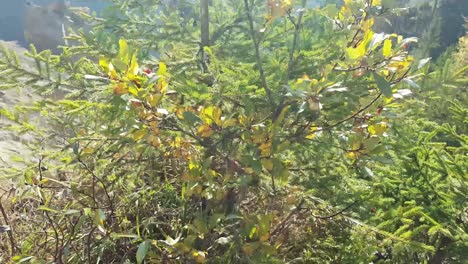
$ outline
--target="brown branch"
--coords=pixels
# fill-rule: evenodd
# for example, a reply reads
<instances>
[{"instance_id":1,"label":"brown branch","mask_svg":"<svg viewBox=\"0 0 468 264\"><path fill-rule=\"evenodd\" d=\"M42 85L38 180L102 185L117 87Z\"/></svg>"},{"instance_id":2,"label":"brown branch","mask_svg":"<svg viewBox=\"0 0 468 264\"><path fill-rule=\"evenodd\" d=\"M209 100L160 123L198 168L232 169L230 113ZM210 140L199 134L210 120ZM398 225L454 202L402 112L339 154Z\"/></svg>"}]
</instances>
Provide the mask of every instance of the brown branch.
<instances>
[{"instance_id":1,"label":"brown branch","mask_svg":"<svg viewBox=\"0 0 468 264\"><path fill-rule=\"evenodd\" d=\"M278 224L270 234L270 237L272 237L283 230L286 224L290 219L290 218L304 208L302 208L302 204L303 205L305 201L303 198L296 207Z\"/></svg>"},{"instance_id":2,"label":"brown branch","mask_svg":"<svg viewBox=\"0 0 468 264\"><path fill-rule=\"evenodd\" d=\"M109 219L113 218L114 213L114 209L113 200L110 195L108 191L104 181L94 173L94 171L89 168L89 166L80 159L82 158L77 158L78 162L92 175L93 179L93 190L94 188L94 181L97 180L102 184L102 188L108 200L108 204L110 211ZM94 193L93 196L94 198Z\"/></svg>"},{"instance_id":3,"label":"brown branch","mask_svg":"<svg viewBox=\"0 0 468 264\"><path fill-rule=\"evenodd\" d=\"M200 19L201 43L200 45L201 61L204 74L208 72L208 63L209 59L208 56L205 51L205 47L208 47L210 44L209 21L210 23L209 12L209 0L201 0L200 3Z\"/></svg>"},{"instance_id":4,"label":"brown branch","mask_svg":"<svg viewBox=\"0 0 468 264\"><path fill-rule=\"evenodd\" d=\"M0 211L4 219L6 225L8 229L7 231L10 242L11 248L11 252L13 256L16 252L17 248L14 237L13 233L12 228L9 221L8 215L7 215L1 200L0 198Z\"/></svg>"},{"instance_id":5,"label":"brown branch","mask_svg":"<svg viewBox=\"0 0 468 264\"><path fill-rule=\"evenodd\" d=\"M210 42L209 27L210 18L209 17L209 0L201 0L200 3L200 20L201 40L201 44L202 50L205 46L209 46Z\"/></svg>"},{"instance_id":6,"label":"brown branch","mask_svg":"<svg viewBox=\"0 0 468 264\"><path fill-rule=\"evenodd\" d=\"M244 0L245 9L249 23L251 37L254 44L256 61L257 66L259 69L260 76L262 85L272 105L274 105L274 102L272 92L269 87L267 83L266 78L262 64L262 63L259 46L259 42L256 37L255 33L254 24L248 0Z\"/></svg>"},{"instance_id":7,"label":"brown branch","mask_svg":"<svg viewBox=\"0 0 468 264\"><path fill-rule=\"evenodd\" d=\"M350 204L344 208L338 211L337 212L330 215L324 216L317 216L312 214L312 215L314 218L323 219L329 219L337 216L342 214L346 211L348 210L358 202L359 201L354 201L354 202Z\"/></svg>"},{"instance_id":8,"label":"brown branch","mask_svg":"<svg viewBox=\"0 0 468 264\"><path fill-rule=\"evenodd\" d=\"M293 23L295 29L294 32L293 41L292 46L290 51L288 64L286 76L286 82L288 82L293 67L295 62L294 58L294 54L296 49L297 43L299 36L299 30L301 25L304 12L305 2L306 1L302 1L302 7L300 11L299 9L299 14L297 22L294 22L291 18L291 22Z\"/></svg>"},{"instance_id":9,"label":"brown branch","mask_svg":"<svg viewBox=\"0 0 468 264\"><path fill-rule=\"evenodd\" d=\"M55 251L53 255L54 257L54 263L62 264L62 252L60 248L60 244L59 235L57 228L52 218L47 210L44 210L44 214L46 217L54 233L55 245ZM43 186L42 182L43 178L43 171L46 171L44 170L42 165L43 159L42 156L39 160L38 165L39 177L40 181L39 183L39 187L42 191ZM46 204L43 195L41 195L41 199L40 204L41 205L45 206ZM46 234L47 236L47 230L46 232L45 230Z\"/></svg>"},{"instance_id":10,"label":"brown branch","mask_svg":"<svg viewBox=\"0 0 468 264\"><path fill-rule=\"evenodd\" d=\"M337 126L355 117L363 112L373 105L381 96L383 94L379 93L371 102L363 107L353 114L343 119L325 127L318 128L314 131L317 132L327 130Z\"/></svg>"}]
</instances>

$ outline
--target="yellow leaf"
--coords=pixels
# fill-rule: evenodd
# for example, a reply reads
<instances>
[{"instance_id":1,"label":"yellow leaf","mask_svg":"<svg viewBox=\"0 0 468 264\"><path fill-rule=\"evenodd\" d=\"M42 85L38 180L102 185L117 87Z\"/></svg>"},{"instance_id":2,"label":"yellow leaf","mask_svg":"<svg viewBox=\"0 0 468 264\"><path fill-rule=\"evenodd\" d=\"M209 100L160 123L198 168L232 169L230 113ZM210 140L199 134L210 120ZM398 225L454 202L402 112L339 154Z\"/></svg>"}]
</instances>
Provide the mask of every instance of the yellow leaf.
<instances>
[{"instance_id":1,"label":"yellow leaf","mask_svg":"<svg viewBox=\"0 0 468 264\"><path fill-rule=\"evenodd\" d=\"M232 118L225 120L222 125L223 128L231 127L236 125L237 122L236 119Z\"/></svg>"},{"instance_id":2,"label":"yellow leaf","mask_svg":"<svg viewBox=\"0 0 468 264\"><path fill-rule=\"evenodd\" d=\"M213 131L210 125L208 124L204 124L202 125L198 128L198 132L201 137L210 137L213 133Z\"/></svg>"},{"instance_id":3,"label":"yellow leaf","mask_svg":"<svg viewBox=\"0 0 468 264\"><path fill-rule=\"evenodd\" d=\"M364 37L361 44L359 45L363 45L366 50L368 46L373 37L374 33L371 29L369 29L365 32Z\"/></svg>"},{"instance_id":4,"label":"yellow leaf","mask_svg":"<svg viewBox=\"0 0 468 264\"><path fill-rule=\"evenodd\" d=\"M205 123L207 124L211 124L214 122L216 125L221 126L221 118L222 112L220 108L212 106L210 106L203 109L200 116Z\"/></svg>"},{"instance_id":5,"label":"yellow leaf","mask_svg":"<svg viewBox=\"0 0 468 264\"><path fill-rule=\"evenodd\" d=\"M352 141L350 149L353 150L359 150L361 147L362 142L360 140L356 140L356 139Z\"/></svg>"},{"instance_id":6,"label":"yellow leaf","mask_svg":"<svg viewBox=\"0 0 468 264\"><path fill-rule=\"evenodd\" d=\"M150 139L150 144L155 147L160 147L161 143L161 141L159 137L157 136L152 135Z\"/></svg>"},{"instance_id":7,"label":"yellow leaf","mask_svg":"<svg viewBox=\"0 0 468 264\"><path fill-rule=\"evenodd\" d=\"M128 72L131 78L130 79L136 78L134 77L137 76L139 71L139 66L137 60L136 53L134 53L132 57L130 66L128 70Z\"/></svg>"},{"instance_id":8,"label":"yellow leaf","mask_svg":"<svg viewBox=\"0 0 468 264\"><path fill-rule=\"evenodd\" d=\"M248 168L245 168L245 172L248 174L253 174L254 172L253 168L250 167L246 167Z\"/></svg>"},{"instance_id":9,"label":"yellow leaf","mask_svg":"<svg viewBox=\"0 0 468 264\"><path fill-rule=\"evenodd\" d=\"M262 143L266 141L267 137L266 133L262 131L260 131L258 132L253 135L252 134L252 139L253 143L258 144Z\"/></svg>"},{"instance_id":10,"label":"yellow leaf","mask_svg":"<svg viewBox=\"0 0 468 264\"><path fill-rule=\"evenodd\" d=\"M382 5L381 0L372 0L372 6L381 6Z\"/></svg>"},{"instance_id":11,"label":"yellow leaf","mask_svg":"<svg viewBox=\"0 0 468 264\"><path fill-rule=\"evenodd\" d=\"M359 152L355 151L350 151L346 153L346 156L351 159L358 159L360 155Z\"/></svg>"},{"instance_id":12,"label":"yellow leaf","mask_svg":"<svg viewBox=\"0 0 468 264\"><path fill-rule=\"evenodd\" d=\"M381 122L376 124L368 126L368 132L372 135L382 135L388 128L388 127L387 123L383 122Z\"/></svg>"},{"instance_id":13,"label":"yellow leaf","mask_svg":"<svg viewBox=\"0 0 468 264\"><path fill-rule=\"evenodd\" d=\"M270 237L268 233L266 233L264 234L259 237L259 241L262 242L266 242Z\"/></svg>"},{"instance_id":14,"label":"yellow leaf","mask_svg":"<svg viewBox=\"0 0 468 264\"><path fill-rule=\"evenodd\" d=\"M347 48L347 53L349 58L354 60L362 58L366 53L367 51L367 47L369 43L372 39L374 32L370 29L369 29L365 32L363 40L361 42L356 48L352 47Z\"/></svg>"},{"instance_id":15,"label":"yellow leaf","mask_svg":"<svg viewBox=\"0 0 468 264\"><path fill-rule=\"evenodd\" d=\"M114 79L112 80L118 79L118 75L114 66L112 63L109 63L108 66L108 70L107 75L112 79Z\"/></svg>"},{"instance_id":16,"label":"yellow leaf","mask_svg":"<svg viewBox=\"0 0 468 264\"><path fill-rule=\"evenodd\" d=\"M119 59L126 63L128 63L130 58L129 55L129 50L128 45L125 39L120 39L119 42Z\"/></svg>"},{"instance_id":17,"label":"yellow leaf","mask_svg":"<svg viewBox=\"0 0 468 264\"><path fill-rule=\"evenodd\" d=\"M160 78L157 83L156 86L157 91L162 92L160 93L164 93L167 89L168 84L166 80L164 79L166 78Z\"/></svg>"},{"instance_id":18,"label":"yellow leaf","mask_svg":"<svg viewBox=\"0 0 468 264\"><path fill-rule=\"evenodd\" d=\"M108 73L109 71L109 61L104 57L100 57L99 60L99 64L103 70L104 72Z\"/></svg>"},{"instance_id":19,"label":"yellow leaf","mask_svg":"<svg viewBox=\"0 0 468 264\"><path fill-rule=\"evenodd\" d=\"M271 153L271 149L272 143L270 142L264 142L266 143L262 143L259 147L260 152L261 150L261 155L264 156L269 156Z\"/></svg>"},{"instance_id":20,"label":"yellow leaf","mask_svg":"<svg viewBox=\"0 0 468 264\"><path fill-rule=\"evenodd\" d=\"M400 44L403 40L403 36L399 35L398 35L397 39L397 43Z\"/></svg>"},{"instance_id":21,"label":"yellow leaf","mask_svg":"<svg viewBox=\"0 0 468 264\"><path fill-rule=\"evenodd\" d=\"M311 140L315 138L316 136L316 132L318 128L316 127L310 127L309 131L311 132L307 135L306 136L305 138Z\"/></svg>"},{"instance_id":22,"label":"yellow leaf","mask_svg":"<svg viewBox=\"0 0 468 264\"><path fill-rule=\"evenodd\" d=\"M114 85L113 92L116 96L117 95L127 94L128 92L128 90L125 83L118 83L115 87Z\"/></svg>"},{"instance_id":23,"label":"yellow leaf","mask_svg":"<svg viewBox=\"0 0 468 264\"><path fill-rule=\"evenodd\" d=\"M86 154L92 154L94 151L94 149L90 147L87 147L83 149L83 153Z\"/></svg>"},{"instance_id":24,"label":"yellow leaf","mask_svg":"<svg viewBox=\"0 0 468 264\"><path fill-rule=\"evenodd\" d=\"M196 251L192 253L192 255L196 263L205 263L206 261L206 254L204 252L200 251Z\"/></svg>"},{"instance_id":25,"label":"yellow leaf","mask_svg":"<svg viewBox=\"0 0 468 264\"><path fill-rule=\"evenodd\" d=\"M163 96L162 94L150 94L147 99L148 104L152 107L156 107L160 102Z\"/></svg>"},{"instance_id":26,"label":"yellow leaf","mask_svg":"<svg viewBox=\"0 0 468 264\"><path fill-rule=\"evenodd\" d=\"M130 85L129 89L128 87L128 92L133 95L136 96L138 96L139 91L138 87L137 87L134 85Z\"/></svg>"},{"instance_id":27,"label":"yellow leaf","mask_svg":"<svg viewBox=\"0 0 468 264\"><path fill-rule=\"evenodd\" d=\"M362 45L358 45L356 48L352 47L347 48L347 53L349 58L354 60L357 59L361 58L366 54L366 50L364 46Z\"/></svg>"},{"instance_id":28,"label":"yellow leaf","mask_svg":"<svg viewBox=\"0 0 468 264\"><path fill-rule=\"evenodd\" d=\"M300 84L305 81L309 81L310 79L308 75L306 74L305 73L302 77L297 79L296 84Z\"/></svg>"},{"instance_id":29,"label":"yellow leaf","mask_svg":"<svg viewBox=\"0 0 468 264\"><path fill-rule=\"evenodd\" d=\"M147 131L145 128L143 128L138 130L133 133L133 139L136 141L138 141L142 139L146 135Z\"/></svg>"},{"instance_id":30,"label":"yellow leaf","mask_svg":"<svg viewBox=\"0 0 468 264\"><path fill-rule=\"evenodd\" d=\"M262 159L261 162L263 167L267 170L271 172L273 169L273 165L274 167L273 161L270 159Z\"/></svg>"},{"instance_id":31,"label":"yellow leaf","mask_svg":"<svg viewBox=\"0 0 468 264\"><path fill-rule=\"evenodd\" d=\"M157 72L157 75L164 75L166 73L167 69L167 67L165 63L161 62L159 64L159 68Z\"/></svg>"},{"instance_id":32,"label":"yellow leaf","mask_svg":"<svg viewBox=\"0 0 468 264\"><path fill-rule=\"evenodd\" d=\"M151 121L149 124L154 133L157 134L159 132L158 123L157 121Z\"/></svg>"},{"instance_id":33,"label":"yellow leaf","mask_svg":"<svg viewBox=\"0 0 468 264\"><path fill-rule=\"evenodd\" d=\"M361 24L361 29L366 32L370 29L371 29L374 24L374 19L372 18L364 20L363 20Z\"/></svg>"},{"instance_id":34,"label":"yellow leaf","mask_svg":"<svg viewBox=\"0 0 468 264\"><path fill-rule=\"evenodd\" d=\"M392 41L390 39L386 39L384 42L383 51L383 56L387 57L391 55L392 49Z\"/></svg>"},{"instance_id":35,"label":"yellow leaf","mask_svg":"<svg viewBox=\"0 0 468 264\"><path fill-rule=\"evenodd\" d=\"M250 123L250 118L246 116L241 114L239 117L239 123L243 126L248 126Z\"/></svg>"}]
</instances>

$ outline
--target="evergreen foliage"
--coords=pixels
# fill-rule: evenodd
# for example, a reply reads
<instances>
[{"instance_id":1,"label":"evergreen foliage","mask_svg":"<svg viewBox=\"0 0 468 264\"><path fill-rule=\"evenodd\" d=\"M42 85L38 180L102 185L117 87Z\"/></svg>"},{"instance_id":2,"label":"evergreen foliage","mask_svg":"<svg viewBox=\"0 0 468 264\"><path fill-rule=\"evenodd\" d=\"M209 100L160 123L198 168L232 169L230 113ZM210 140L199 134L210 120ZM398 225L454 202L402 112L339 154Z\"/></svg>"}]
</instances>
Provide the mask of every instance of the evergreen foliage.
<instances>
[{"instance_id":1,"label":"evergreen foliage","mask_svg":"<svg viewBox=\"0 0 468 264\"><path fill-rule=\"evenodd\" d=\"M0 88L31 87L45 99L15 109L1 109L1 116L11 121L6 128L16 133L35 134L35 142L30 145L34 158L4 172L4 179L13 179L16 187L4 190L0 202L0 261L11 263L409 263L464 263L468 257L467 126L468 121L467 92L466 38L462 38L457 51L449 52L434 63L427 59L416 60L407 50L417 40L393 34L379 34L372 31L375 19L382 15L382 9L389 1L345 0L343 5L329 4L319 8L310 8L308 1L260 0L224 1L182 1L114 0L104 19L87 18L97 25L90 33L76 32L69 37L83 44L64 48L61 55L54 55L48 50L40 52L31 47L26 64L12 51L2 49L0 59Z\"/></svg>"}]
</instances>

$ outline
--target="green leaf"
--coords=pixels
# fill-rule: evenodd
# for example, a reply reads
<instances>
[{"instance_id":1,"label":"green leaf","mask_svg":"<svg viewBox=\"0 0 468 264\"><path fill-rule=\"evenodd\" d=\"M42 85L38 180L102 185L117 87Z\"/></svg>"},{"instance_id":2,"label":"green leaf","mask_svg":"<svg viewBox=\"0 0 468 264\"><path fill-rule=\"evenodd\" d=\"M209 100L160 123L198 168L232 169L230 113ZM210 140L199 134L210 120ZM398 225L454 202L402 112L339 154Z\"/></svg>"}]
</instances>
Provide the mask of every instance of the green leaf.
<instances>
[{"instance_id":1,"label":"green leaf","mask_svg":"<svg viewBox=\"0 0 468 264\"><path fill-rule=\"evenodd\" d=\"M122 60L123 59L118 58L117 60L117 58L112 60L112 65L117 69L122 72L127 70L127 63Z\"/></svg>"},{"instance_id":2,"label":"green leaf","mask_svg":"<svg viewBox=\"0 0 468 264\"><path fill-rule=\"evenodd\" d=\"M68 210L63 214L67 215L71 215L78 214L81 212L78 210L74 209L70 209Z\"/></svg>"},{"instance_id":3,"label":"green leaf","mask_svg":"<svg viewBox=\"0 0 468 264\"><path fill-rule=\"evenodd\" d=\"M390 8L390 9L394 7L395 7L396 3L394 0L382 0L381 3L382 6L386 8Z\"/></svg>"},{"instance_id":4,"label":"green leaf","mask_svg":"<svg viewBox=\"0 0 468 264\"><path fill-rule=\"evenodd\" d=\"M57 211L46 206L39 206L38 209L44 211L52 212L53 213L57 212Z\"/></svg>"},{"instance_id":5,"label":"green leaf","mask_svg":"<svg viewBox=\"0 0 468 264\"><path fill-rule=\"evenodd\" d=\"M328 4L321 10L323 14L330 18L335 18L338 14L339 10L336 5L337 4Z\"/></svg>"},{"instance_id":6,"label":"green leaf","mask_svg":"<svg viewBox=\"0 0 468 264\"><path fill-rule=\"evenodd\" d=\"M200 117L196 115L192 112L183 112L183 119L187 121L190 125L193 125L201 121Z\"/></svg>"},{"instance_id":7,"label":"green leaf","mask_svg":"<svg viewBox=\"0 0 468 264\"><path fill-rule=\"evenodd\" d=\"M122 238L138 238L139 236L135 234L131 234L119 233L112 233L110 236L115 239Z\"/></svg>"},{"instance_id":8,"label":"green leaf","mask_svg":"<svg viewBox=\"0 0 468 264\"><path fill-rule=\"evenodd\" d=\"M144 260L149 249L150 243L147 241L143 241L138 247L138 249L136 255L137 263L139 264L143 263Z\"/></svg>"},{"instance_id":9,"label":"green leaf","mask_svg":"<svg viewBox=\"0 0 468 264\"><path fill-rule=\"evenodd\" d=\"M16 256L12 258L13 261L17 263L23 263L28 261L34 258L33 256L24 257L18 256Z\"/></svg>"},{"instance_id":10,"label":"green leaf","mask_svg":"<svg viewBox=\"0 0 468 264\"><path fill-rule=\"evenodd\" d=\"M392 91L390 83L383 77L375 73L373 73L374 80L376 81L377 86L381 93L385 95L387 97L391 97L392 95Z\"/></svg>"},{"instance_id":11,"label":"green leaf","mask_svg":"<svg viewBox=\"0 0 468 264\"><path fill-rule=\"evenodd\" d=\"M95 225L96 225L101 232L103 232L105 231L104 226L104 221L106 220L106 216L103 210L99 209L98 208L95 212L93 220Z\"/></svg>"}]
</instances>

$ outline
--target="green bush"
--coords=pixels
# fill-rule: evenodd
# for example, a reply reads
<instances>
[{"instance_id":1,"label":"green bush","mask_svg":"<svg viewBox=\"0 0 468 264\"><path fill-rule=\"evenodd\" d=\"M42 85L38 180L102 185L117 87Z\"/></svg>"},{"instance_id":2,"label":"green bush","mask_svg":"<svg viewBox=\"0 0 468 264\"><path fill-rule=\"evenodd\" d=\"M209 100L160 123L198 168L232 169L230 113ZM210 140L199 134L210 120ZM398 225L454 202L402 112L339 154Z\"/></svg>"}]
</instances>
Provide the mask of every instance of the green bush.
<instances>
[{"instance_id":1,"label":"green bush","mask_svg":"<svg viewBox=\"0 0 468 264\"><path fill-rule=\"evenodd\" d=\"M16 124L8 128L37 134L37 142L31 146L36 160L8 171L8 176L15 179L18 187L2 199L3 218L9 229L0 238L3 261L41 263L357 263L385 261L392 263L442 263L437 261L462 262L466 256L466 126L466 102L451 102L456 93L444 98L443 106L448 112L447 124L438 123L434 116L420 111L428 92L437 90L428 84L467 85L462 77L466 70L430 68L426 60L415 62L406 50L415 39L372 33L373 18L381 13L380 1L346 1L343 6L329 5L315 9L305 9L306 2L274 1L200 1L200 6L184 5L179 9L152 1L116 1L105 19L88 35L76 35L82 46L64 47L62 55L56 56L47 51L37 53L33 47L29 54L37 66L34 71L24 70L6 49L0 62L1 79L4 87L28 85L43 95L58 94L62 100L43 99L14 113L3 109L2 114ZM41 113L42 126L27 117L30 111ZM411 84L416 94L406 99ZM83 56L79 61L70 60L77 55ZM439 79L439 74L451 77Z\"/></svg>"}]
</instances>

